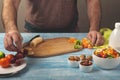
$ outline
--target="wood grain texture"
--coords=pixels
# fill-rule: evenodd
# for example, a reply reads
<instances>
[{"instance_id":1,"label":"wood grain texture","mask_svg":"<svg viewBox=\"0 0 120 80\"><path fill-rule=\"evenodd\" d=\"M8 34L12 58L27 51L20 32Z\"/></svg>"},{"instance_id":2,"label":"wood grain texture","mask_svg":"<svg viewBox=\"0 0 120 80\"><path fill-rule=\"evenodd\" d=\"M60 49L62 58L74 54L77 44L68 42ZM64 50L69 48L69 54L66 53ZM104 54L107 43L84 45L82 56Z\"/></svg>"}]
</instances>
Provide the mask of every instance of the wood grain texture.
<instances>
[{"instance_id":1,"label":"wood grain texture","mask_svg":"<svg viewBox=\"0 0 120 80\"><path fill-rule=\"evenodd\" d=\"M30 47L32 48L32 52L35 54L28 54L28 56L33 57L46 57L59 55L73 52L81 50L82 49L74 49L74 43L72 43L68 42L69 38L63 37L65 38L61 37L59 38L46 39L43 43L42 43L35 47Z\"/></svg>"}]
</instances>

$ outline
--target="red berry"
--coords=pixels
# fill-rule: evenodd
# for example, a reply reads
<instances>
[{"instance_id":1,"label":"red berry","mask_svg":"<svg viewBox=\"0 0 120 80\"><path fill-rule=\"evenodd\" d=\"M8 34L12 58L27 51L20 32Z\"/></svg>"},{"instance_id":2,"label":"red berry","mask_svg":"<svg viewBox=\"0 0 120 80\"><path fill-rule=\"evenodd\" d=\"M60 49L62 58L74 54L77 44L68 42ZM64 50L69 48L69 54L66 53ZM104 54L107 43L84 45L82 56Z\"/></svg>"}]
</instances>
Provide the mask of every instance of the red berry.
<instances>
[{"instance_id":1,"label":"red berry","mask_svg":"<svg viewBox=\"0 0 120 80\"><path fill-rule=\"evenodd\" d=\"M20 66L22 64L22 60L21 59L17 59L19 60L16 60L14 65L16 66Z\"/></svg>"},{"instance_id":2,"label":"red berry","mask_svg":"<svg viewBox=\"0 0 120 80\"><path fill-rule=\"evenodd\" d=\"M13 57L10 61L11 64L14 64L16 60L15 56L14 59Z\"/></svg>"},{"instance_id":3,"label":"red berry","mask_svg":"<svg viewBox=\"0 0 120 80\"><path fill-rule=\"evenodd\" d=\"M24 55L21 53L17 53L15 56L16 59L20 59L24 58Z\"/></svg>"}]
</instances>

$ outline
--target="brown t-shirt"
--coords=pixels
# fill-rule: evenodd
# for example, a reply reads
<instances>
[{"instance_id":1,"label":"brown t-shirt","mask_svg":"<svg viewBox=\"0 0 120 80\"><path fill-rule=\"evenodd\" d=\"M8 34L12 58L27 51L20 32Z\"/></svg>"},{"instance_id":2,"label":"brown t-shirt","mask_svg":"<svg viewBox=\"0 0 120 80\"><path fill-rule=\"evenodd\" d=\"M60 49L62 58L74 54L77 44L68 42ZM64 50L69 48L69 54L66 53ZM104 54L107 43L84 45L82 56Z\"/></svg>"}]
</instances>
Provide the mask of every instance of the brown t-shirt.
<instances>
[{"instance_id":1,"label":"brown t-shirt","mask_svg":"<svg viewBox=\"0 0 120 80\"><path fill-rule=\"evenodd\" d=\"M30 23L36 27L40 27L40 28L52 30L53 29L60 29L69 28L76 27L77 25L77 20L78 16L77 9L77 0L26 0L27 2L26 18L26 21Z\"/></svg>"}]
</instances>

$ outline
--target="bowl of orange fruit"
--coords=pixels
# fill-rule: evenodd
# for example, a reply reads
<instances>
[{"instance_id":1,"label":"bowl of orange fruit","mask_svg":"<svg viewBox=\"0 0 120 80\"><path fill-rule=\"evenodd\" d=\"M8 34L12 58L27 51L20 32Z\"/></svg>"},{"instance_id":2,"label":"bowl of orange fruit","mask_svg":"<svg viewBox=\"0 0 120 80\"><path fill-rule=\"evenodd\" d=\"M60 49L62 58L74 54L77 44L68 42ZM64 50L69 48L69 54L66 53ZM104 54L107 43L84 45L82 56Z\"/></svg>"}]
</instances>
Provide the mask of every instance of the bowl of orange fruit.
<instances>
[{"instance_id":1,"label":"bowl of orange fruit","mask_svg":"<svg viewBox=\"0 0 120 80\"><path fill-rule=\"evenodd\" d=\"M94 64L98 67L99 67L103 69L113 69L117 67L118 65L119 67L120 61L120 53L113 49L113 48L109 46L110 47L96 49L93 54L93 58Z\"/></svg>"}]
</instances>

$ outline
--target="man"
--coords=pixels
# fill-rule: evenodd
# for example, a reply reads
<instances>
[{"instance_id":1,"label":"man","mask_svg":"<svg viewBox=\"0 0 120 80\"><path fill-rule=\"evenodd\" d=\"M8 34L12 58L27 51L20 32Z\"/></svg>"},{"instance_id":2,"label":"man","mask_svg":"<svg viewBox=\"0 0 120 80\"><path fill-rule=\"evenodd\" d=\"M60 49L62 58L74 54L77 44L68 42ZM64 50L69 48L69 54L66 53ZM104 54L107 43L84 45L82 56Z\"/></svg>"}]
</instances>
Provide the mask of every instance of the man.
<instances>
[{"instance_id":1,"label":"man","mask_svg":"<svg viewBox=\"0 0 120 80\"><path fill-rule=\"evenodd\" d=\"M27 7L25 22L26 20L25 26L25 30L27 30L29 32L75 32L77 29L78 28L77 23L78 19L77 6L77 0L26 0L26 9ZM17 21L17 13L19 5L21 0L4 0L3 2L3 6L2 17L5 30L6 34L5 33L4 44L5 48L10 51L16 51L21 49L22 47L22 38L18 30ZM87 4L88 11L88 15L90 22L90 27L88 35L88 37L92 42L95 45L102 45L104 41L103 42L103 38L99 32L99 25L101 13L100 12L100 0L86 0Z\"/></svg>"}]
</instances>

